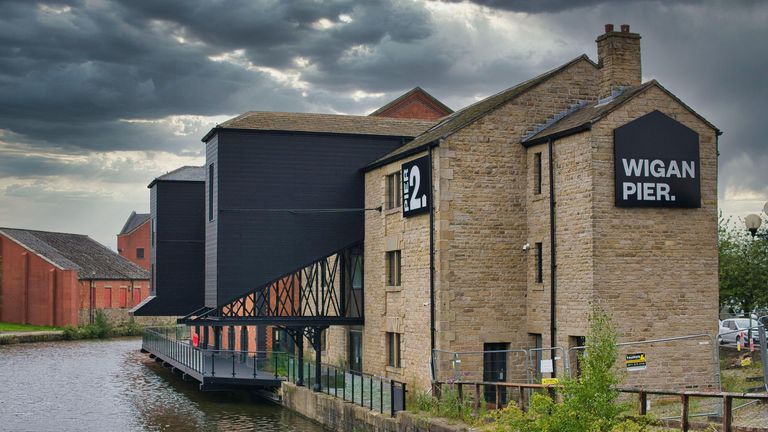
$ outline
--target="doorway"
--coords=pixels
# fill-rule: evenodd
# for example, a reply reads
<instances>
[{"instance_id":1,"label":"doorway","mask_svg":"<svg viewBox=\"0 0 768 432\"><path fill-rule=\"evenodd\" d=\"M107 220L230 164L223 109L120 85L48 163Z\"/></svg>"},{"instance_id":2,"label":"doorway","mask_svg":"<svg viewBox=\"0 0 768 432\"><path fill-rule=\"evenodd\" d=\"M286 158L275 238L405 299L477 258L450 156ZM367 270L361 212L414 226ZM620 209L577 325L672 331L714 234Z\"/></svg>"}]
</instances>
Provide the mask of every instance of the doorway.
<instances>
[{"instance_id":1,"label":"doorway","mask_svg":"<svg viewBox=\"0 0 768 432\"><path fill-rule=\"evenodd\" d=\"M510 345L509 343L484 343L483 366L483 380L486 382L505 382L507 377L507 351ZM485 399L487 403L496 404L496 388L492 386L485 386ZM507 393L506 388L499 388L499 399L502 404L507 404Z\"/></svg>"},{"instance_id":2,"label":"doorway","mask_svg":"<svg viewBox=\"0 0 768 432\"><path fill-rule=\"evenodd\" d=\"M361 373L362 371L362 331L358 330L349 330L349 349L348 358L349 368L351 371Z\"/></svg>"}]
</instances>

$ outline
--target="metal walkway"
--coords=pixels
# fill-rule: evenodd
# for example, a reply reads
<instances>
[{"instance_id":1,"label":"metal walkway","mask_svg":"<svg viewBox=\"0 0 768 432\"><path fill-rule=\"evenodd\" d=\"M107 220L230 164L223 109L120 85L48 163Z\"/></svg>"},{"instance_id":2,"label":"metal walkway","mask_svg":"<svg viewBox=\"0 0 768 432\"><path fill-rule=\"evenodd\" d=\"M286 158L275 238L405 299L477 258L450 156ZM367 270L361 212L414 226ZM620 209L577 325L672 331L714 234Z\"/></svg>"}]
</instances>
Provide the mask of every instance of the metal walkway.
<instances>
[{"instance_id":1,"label":"metal walkway","mask_svg":"<svg viewBox=\"0 0 768 432\"><path fill-rule=\"evenodd\" d=\"M184 379L193 379L199 382L201 391L211 391L226 390L239 387L247 387L251 389L271 389L279 387L283 380L276 374L278 358L265 352L252 352L221 350L203 350L193 347L188 340L183 339L172 329L145 329L142 341L142 350L150 354L150 356L181 373Z\"/></svg>"}]
</instances>

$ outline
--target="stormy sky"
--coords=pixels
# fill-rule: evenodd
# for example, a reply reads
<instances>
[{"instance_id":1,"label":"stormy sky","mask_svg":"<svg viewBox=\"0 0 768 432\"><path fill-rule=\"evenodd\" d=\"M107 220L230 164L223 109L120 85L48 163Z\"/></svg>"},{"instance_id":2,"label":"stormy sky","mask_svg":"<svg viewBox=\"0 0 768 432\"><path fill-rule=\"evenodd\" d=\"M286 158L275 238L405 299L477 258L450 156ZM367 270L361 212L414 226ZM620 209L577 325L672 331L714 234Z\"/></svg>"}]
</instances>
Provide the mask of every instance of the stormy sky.
<instances>
[{"instance_id":1,"label":"stormy sky","mask_svg":"<svg viewBox=\"0 0 768 432\"><path fill-rule=\"evenodd\" d=\"M643 80L656 79L725 132L720 141L719 197L723 212L739 216L759 211L768 197L768 155L763 127L768 89L768 1L602 1L598 0L374 1L70 0L62 1L0 0L0 226L85 233L114 248L115 236L132 210L148 212L148 182L177 166L203 163L201 136L217 123L248 110L366 114L417 85L456 109L543 72L584 53L596 60L595 38L606 23L627 24L642 35Z\"/></svg>"}]
</instances>

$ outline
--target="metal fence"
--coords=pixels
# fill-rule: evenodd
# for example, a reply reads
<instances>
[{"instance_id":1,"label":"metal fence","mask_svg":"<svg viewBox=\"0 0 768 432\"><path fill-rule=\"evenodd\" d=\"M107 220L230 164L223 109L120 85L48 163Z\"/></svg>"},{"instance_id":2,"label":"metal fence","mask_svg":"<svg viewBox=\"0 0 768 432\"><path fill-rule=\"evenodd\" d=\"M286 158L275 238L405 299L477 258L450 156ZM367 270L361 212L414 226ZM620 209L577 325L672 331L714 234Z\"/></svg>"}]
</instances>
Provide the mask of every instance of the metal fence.
<instances>
[{"instance_id":1,"label":"metal fence","mask_svg":"<svg viewBox=\"0 0 768 432\"><path fill-rule=\"evenodd\" d=\"M306 360L301 366L293 354L280 352L200 349L192 346L186 326L148 328L143 332L142 348L148 352L161 355L178 363L184 373L198 374L201 378L221 378L252 379L272 377L297 383L299 375L299 368L303 368L304 385L311 386L315 383L318 372L314 363ZM331 365L321 364L320 371L321 391L365 408L394 416L396 412L406 410L407 384L391 379L348 370Z\"/></svg>"}]
</instances>

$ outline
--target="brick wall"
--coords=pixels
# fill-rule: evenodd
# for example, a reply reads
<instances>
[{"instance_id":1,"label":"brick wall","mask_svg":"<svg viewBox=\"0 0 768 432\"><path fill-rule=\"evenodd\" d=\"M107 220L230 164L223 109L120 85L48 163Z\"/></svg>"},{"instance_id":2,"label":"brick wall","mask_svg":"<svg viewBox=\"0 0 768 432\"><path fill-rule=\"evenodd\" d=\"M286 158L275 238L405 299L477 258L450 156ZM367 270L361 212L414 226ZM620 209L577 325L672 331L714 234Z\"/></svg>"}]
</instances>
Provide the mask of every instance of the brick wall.
<instances>
[{"instance_id":1,"label":"brick wall","mask_svg":"<svg viewBox=\"0 0 768 432\"><path fill-rule=\"evenodd\" d=\"M0 278L0 321L53 326L76 325L78 317L78 286L77 275L74 270L64 270L57 267L13 241L0 234L0 255L2 259L2 278Z\"/></svg>"},{"instance_id":2,"label":"brick wall","mask_svg":"<svg viewBox=\"0 0 768 432\"><path fill-rule=\"evenodd\" d=\"M117 236L117 247L120 255L149 271L150 269L150 235L151 224L149 218L144 224L127 234ZM137 255L137 248L142 248L144 251L144 257L140 259Z\"/></svg>"}]
</instances>

